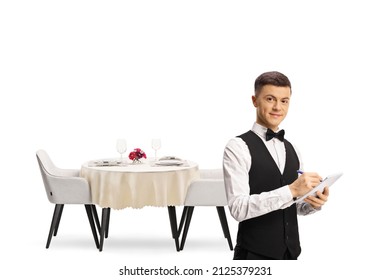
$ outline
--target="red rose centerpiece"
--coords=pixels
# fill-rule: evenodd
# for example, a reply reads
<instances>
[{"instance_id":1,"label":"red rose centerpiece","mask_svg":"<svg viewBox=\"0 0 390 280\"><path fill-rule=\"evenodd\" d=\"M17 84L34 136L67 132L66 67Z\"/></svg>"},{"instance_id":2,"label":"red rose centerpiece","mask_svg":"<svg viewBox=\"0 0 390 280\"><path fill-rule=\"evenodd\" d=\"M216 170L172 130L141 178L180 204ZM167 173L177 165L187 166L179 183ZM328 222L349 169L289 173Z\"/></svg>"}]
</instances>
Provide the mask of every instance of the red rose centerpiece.
<instances>
[{"instance_id":1,"label":"red rose centerpiece","mask_svg":"<svg viewBox=\"0 0 390 280\"><path fill-rule=\"evenodd\" d=\"M144 158L146 159L147 158L146 153L139 148L135 148L134 150L130 152L129 157L130 160L133 160L133 163L141 163L141 159Z\"/></svg>"}]
</instances>

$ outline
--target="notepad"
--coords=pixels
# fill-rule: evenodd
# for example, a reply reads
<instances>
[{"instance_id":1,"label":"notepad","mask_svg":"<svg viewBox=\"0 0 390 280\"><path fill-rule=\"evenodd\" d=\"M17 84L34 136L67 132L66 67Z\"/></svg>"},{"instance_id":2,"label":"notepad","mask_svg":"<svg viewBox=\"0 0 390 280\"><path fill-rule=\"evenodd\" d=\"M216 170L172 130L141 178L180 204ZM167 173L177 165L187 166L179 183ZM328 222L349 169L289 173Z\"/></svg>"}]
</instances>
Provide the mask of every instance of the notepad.
<instances>
[{"instance_id":1,"label":"notepad","mask_svg":"<svg viewBox=\"0 0 390 280\"><path fill-rule=\"evenodd\" d=\"M331 186L344 174L342 173L336 173L326 177L320 184L315 187L310 191L304 195L296 199L295 202L296 203L303 201L305 198L311 195L315 195L317 191L323 192L323 191L326 186L330 187Z\"/></svg>"}]
</instances>

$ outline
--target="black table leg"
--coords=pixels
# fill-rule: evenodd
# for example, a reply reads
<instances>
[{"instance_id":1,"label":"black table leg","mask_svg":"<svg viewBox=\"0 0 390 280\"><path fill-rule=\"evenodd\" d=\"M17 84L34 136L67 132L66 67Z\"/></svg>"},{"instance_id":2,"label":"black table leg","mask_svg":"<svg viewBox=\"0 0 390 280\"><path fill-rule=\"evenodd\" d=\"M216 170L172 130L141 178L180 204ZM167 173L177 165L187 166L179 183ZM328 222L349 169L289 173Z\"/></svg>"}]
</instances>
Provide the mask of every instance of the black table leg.
<instances>
[{"instance_id":1,"label":"black table leg","mask_svg":"<svg viewBox=\"0 0 390 280\"><path fill-rule=\"evenodd\" d=\"M108 231L108 223L110 211L110 208L103 208L102 211L101 223L100 232L100 238L99 251L102 251L103 249L103 245L105 237Z\"/></svg>"},{"instance_id":2,"label":"black table leg","mask_svg":"<svg viewBox=\"0 0 390 280\"><path fill-rule=\"evenodd\" d=\"M105 238L108 238L109 225L110 221L110 216L111 208L107 208L107 221L106 225Z\"/></svg>"},{"instance_id":3,"label":"black table leg","mask_svg":"<svg viewBox=\"0 0 390 280\"><path fill-rule=\"evenodd\" d=\"M176 210L175 206L168 206L168 210L170 222L172 234L172 238L176 239L175 240L176 250L179 251L180 251L179 240L179 236L177 226Z\"/></svg>"}]
</instances>

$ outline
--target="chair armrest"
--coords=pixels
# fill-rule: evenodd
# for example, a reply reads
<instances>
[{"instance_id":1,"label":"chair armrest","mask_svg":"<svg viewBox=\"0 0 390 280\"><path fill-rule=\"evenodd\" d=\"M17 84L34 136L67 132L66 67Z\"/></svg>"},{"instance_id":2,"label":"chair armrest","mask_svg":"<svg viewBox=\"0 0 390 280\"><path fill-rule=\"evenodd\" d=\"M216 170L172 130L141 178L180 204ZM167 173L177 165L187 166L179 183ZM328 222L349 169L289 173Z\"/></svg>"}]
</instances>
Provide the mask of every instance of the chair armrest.
<instances>
[{"instance_id":1,"label":"chair armrest","mask_svg":"<svg viewBox=\"0 0 390 280\"><path fill-rule=\"evenodd\" d=\"M90 204L92 203L90 186L85 178L79 177L65 177L59 176L47 175L46 177L49 188L46 188L48 198L50 202L57 204Z\"/></svg>"},{"instance_id":2,"label":"chair armrest","mask_svg":"<svg viewBox=\"0 0 390 280\"><path fill-rule=\"evenodd\" d=\"M80 169L58 169L58 174L56 174L57 176L70 177L79 177L80 175Z\"/></svg>"},{"instance_id":3,"label":"chair armrest","mask_svg":"<svg viewBox=\"0 0 390 280\"><path fill-rule=\"evenodd\" d=\"M203 179L223 179L223 173L222 169L201 169L200 172L200 177Z\"/></svg>"},{"instance_id":4,"label":"chair armrest","mask_svg":"<svg viewBox=\"0 0 390 280\"><path fill-rule=\"evenodd\" d=\"M226 193L224 185L224 181L220 179L199 179L192 182L188 189L185 202L185 206L223 206L227 205L227 200Z\"/></svg>"}]
</instances>

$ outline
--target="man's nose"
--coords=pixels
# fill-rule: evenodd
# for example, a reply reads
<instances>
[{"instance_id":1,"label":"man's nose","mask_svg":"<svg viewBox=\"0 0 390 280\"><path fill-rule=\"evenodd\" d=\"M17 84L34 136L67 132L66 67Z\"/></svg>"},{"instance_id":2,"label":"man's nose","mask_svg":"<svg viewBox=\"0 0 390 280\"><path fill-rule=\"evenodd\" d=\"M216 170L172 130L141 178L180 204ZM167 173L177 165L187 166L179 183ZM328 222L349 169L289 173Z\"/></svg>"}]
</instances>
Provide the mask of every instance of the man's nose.
<instances>
[{"instance_id":1,"label":"man's nose","mask_svg":"<svg viewBox=\"0 0 390 280\"><path fill-rule=\"evenodd\" d=\"M273 108L273 109L278 111L279 110L281 109L281 102L277 101L275 101Z\"/></svg>"}]
</instances>

